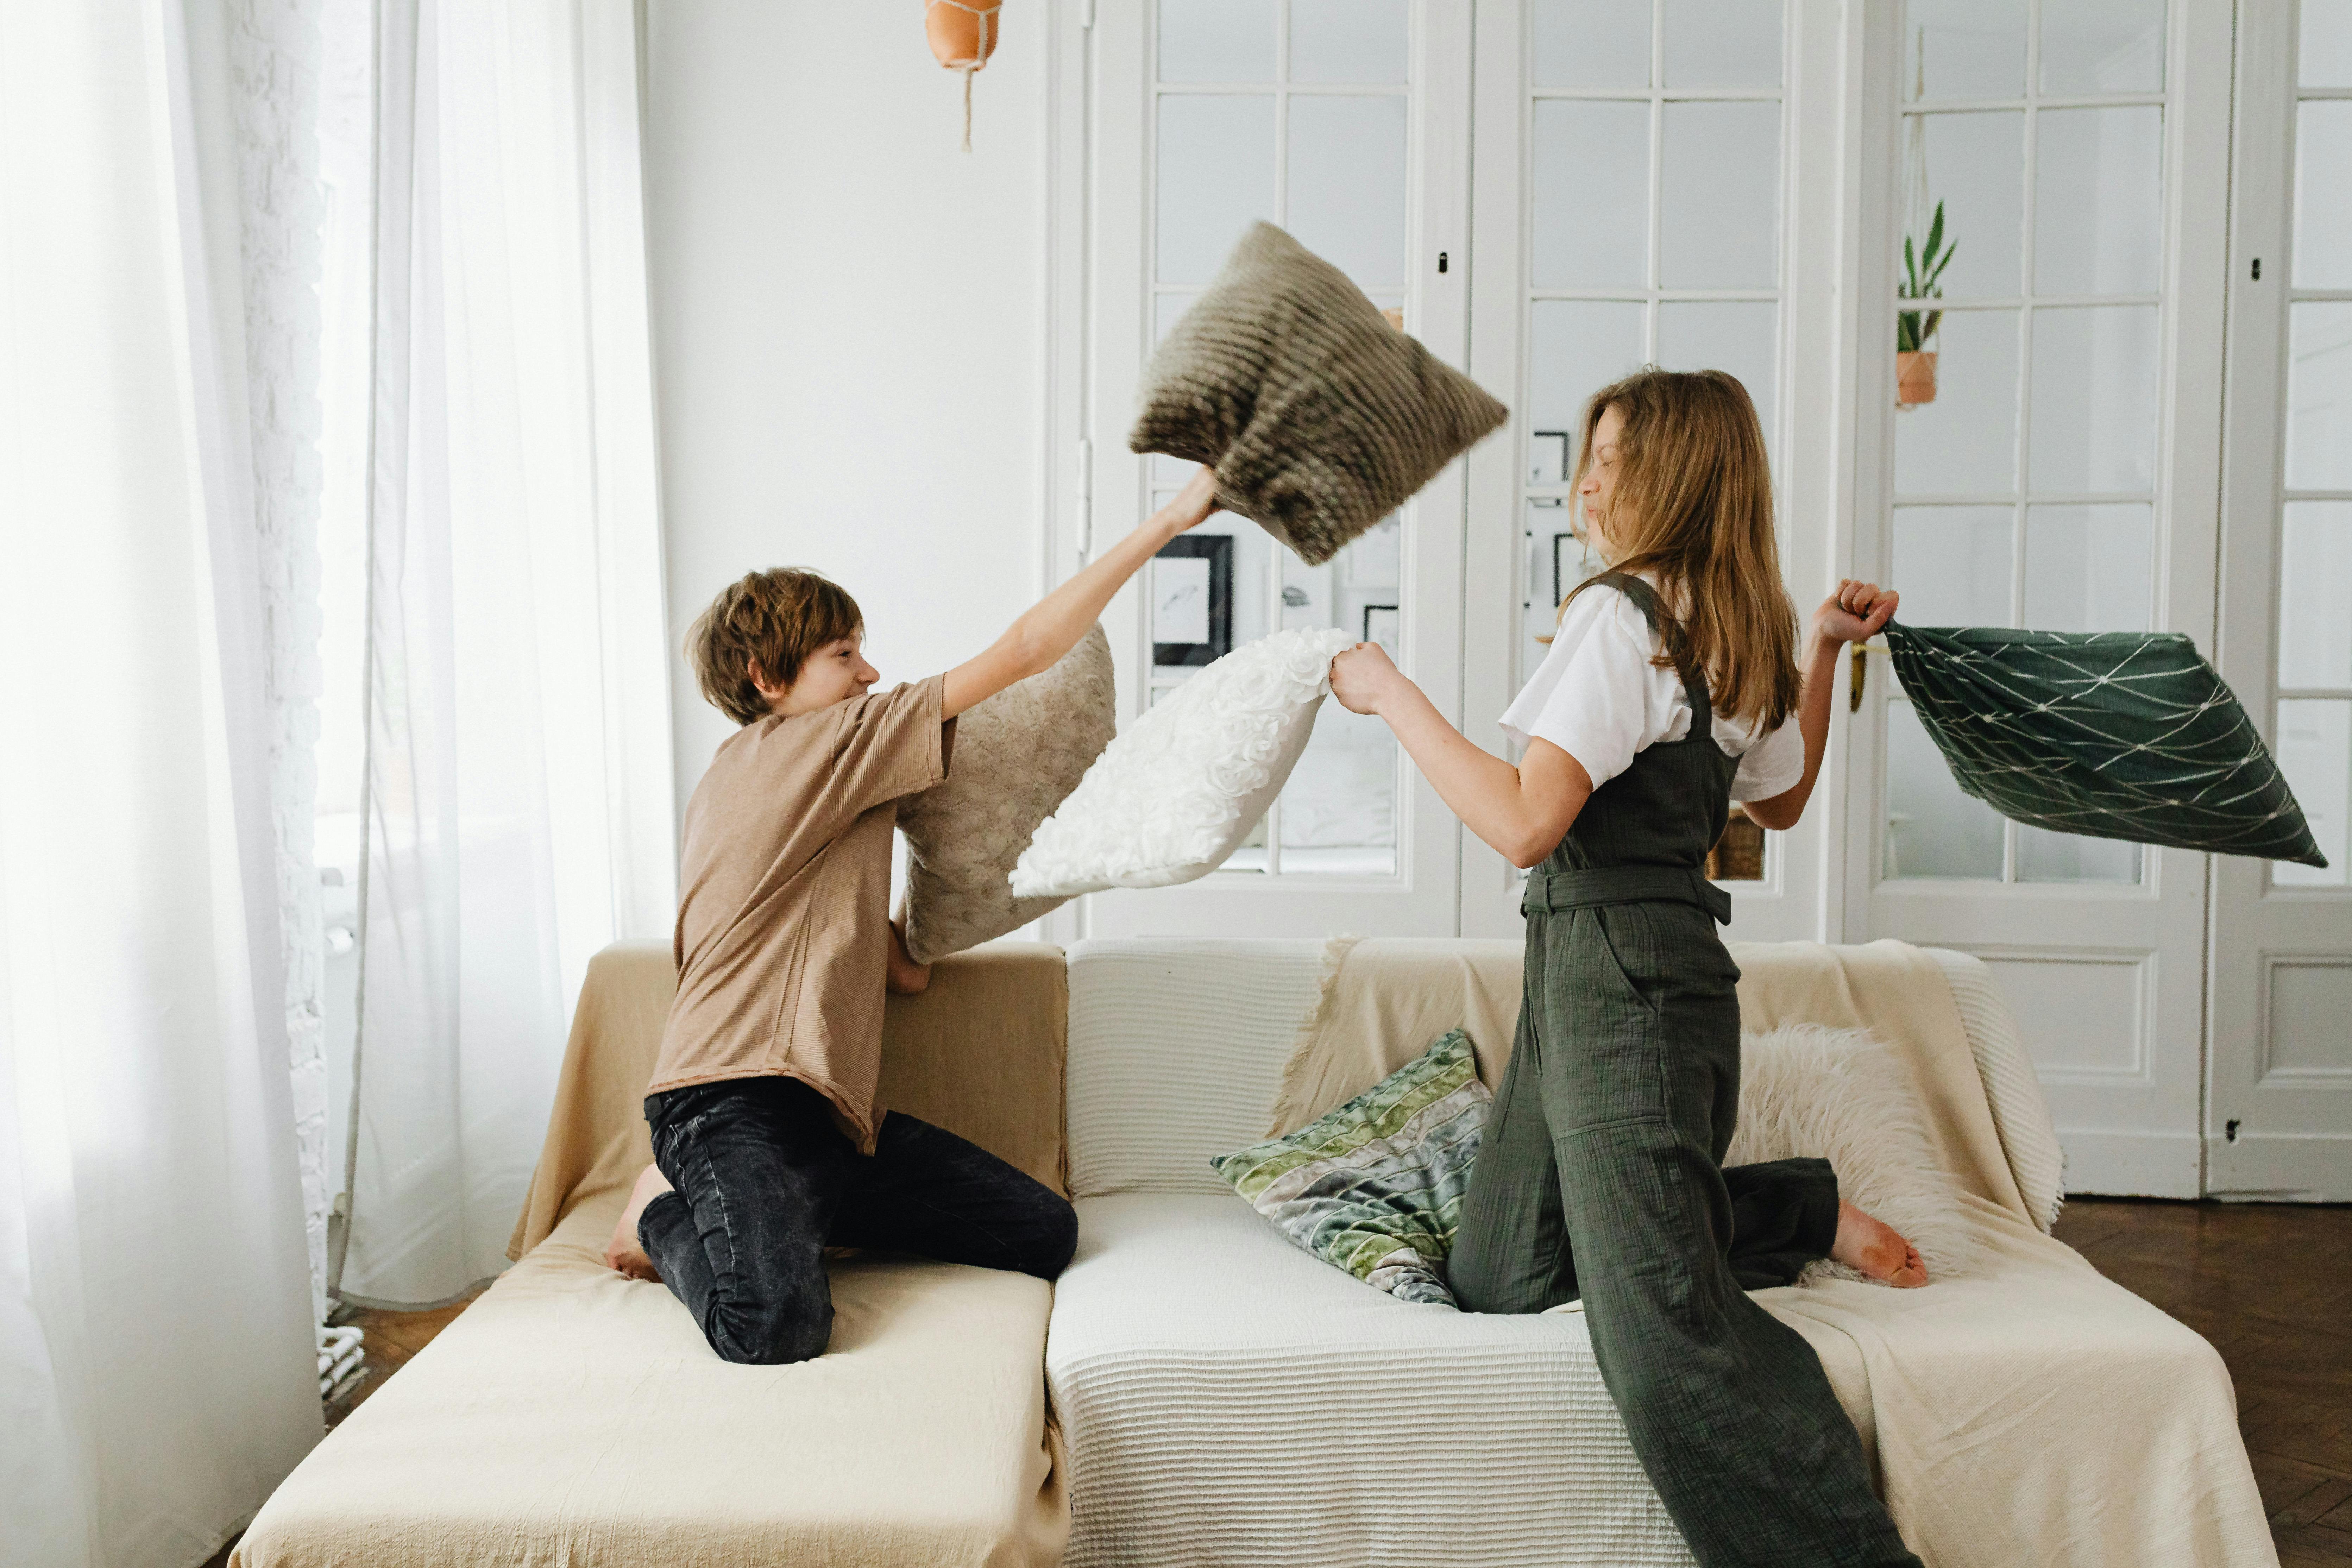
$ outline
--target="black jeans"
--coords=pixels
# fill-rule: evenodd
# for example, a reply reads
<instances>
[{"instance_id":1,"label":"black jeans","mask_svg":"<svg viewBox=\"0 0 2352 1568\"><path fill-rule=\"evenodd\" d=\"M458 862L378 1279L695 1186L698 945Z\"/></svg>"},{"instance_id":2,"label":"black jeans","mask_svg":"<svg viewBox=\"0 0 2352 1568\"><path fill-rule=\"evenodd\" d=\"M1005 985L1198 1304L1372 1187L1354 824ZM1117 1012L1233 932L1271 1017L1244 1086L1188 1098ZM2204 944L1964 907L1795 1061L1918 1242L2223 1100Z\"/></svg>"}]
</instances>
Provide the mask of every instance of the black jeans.
<instances>
[{"instance_id":1,"label":"black jeans","mask_svg":"<svg viewBox=\"0 0 2352 1568\"><path fill-rule=\"evenodd\" d=\"M835 1125L824 1096L795 1079L765 1077L693 1086L648 1097L646 1105L656 1164L676 1189L649 1202L638 1224L639 1243L723 1360L772 1365L820 1355L828 1342L834 1312L821 1249L829 1245L882 1248L1054 1279L1075 1251L1077 1226L1072 1205L1035 1180L961 1137L898 1111L886 1115L873 1156L861 1155Z\"/></svg>"}]
</instances>

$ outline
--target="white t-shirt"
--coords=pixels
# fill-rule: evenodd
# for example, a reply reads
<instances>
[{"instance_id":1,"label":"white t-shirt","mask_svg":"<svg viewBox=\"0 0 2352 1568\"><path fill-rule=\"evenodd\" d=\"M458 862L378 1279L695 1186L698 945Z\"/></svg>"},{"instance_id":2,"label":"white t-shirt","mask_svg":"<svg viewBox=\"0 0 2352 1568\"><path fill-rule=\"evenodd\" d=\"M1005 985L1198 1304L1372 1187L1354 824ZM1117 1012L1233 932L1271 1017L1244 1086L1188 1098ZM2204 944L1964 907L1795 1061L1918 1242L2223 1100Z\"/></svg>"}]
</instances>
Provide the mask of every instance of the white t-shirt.
<instances>
[{"instance_id":1,"label":"white t-shirt","mask_svg":"<svg viewBox=\"0 0 2352 1568\"><path fill-rule=\"evenodd\" d=\"M1501 718L1501 728L1523 744L1538 736L1563 749L1583 765L1596 788L1626 770L1636 752L1656 742L1684 739L1689 732L1692 710L1677 671L1652 664L1658 643L1638 606L1619 589L1603 584L1586 589L1572 600L1543 662ZM1740 801L1766 800L1795 785L1803 776L1804 749L1801 730L1790 721L1759 738L1750 719L1730 719L1717 710L1712 720L1712 735L1724 752L1740 759L1730 794Z\"/></svg>"}]
</instances>

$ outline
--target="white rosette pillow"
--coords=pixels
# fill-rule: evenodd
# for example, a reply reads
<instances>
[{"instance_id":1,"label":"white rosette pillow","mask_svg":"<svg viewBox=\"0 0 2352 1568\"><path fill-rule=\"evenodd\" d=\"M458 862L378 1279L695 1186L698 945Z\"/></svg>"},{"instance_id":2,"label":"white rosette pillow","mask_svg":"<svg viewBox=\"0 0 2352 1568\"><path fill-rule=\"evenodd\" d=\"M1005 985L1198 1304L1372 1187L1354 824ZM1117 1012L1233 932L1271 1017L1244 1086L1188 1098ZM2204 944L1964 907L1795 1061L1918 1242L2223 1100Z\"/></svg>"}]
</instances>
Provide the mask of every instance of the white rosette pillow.
<instances>
[{"instance_id":1,"label":"white rosette pillow","mask_svg":"<svg viewBox=\"0 0 2352 1568\"><path fill-rule=\"evenodd\" d=\"M1354 639L1342 629L1315 628L1277 632L1228 653L1171 691L1111 742L1054 815L1043 822L1010 875L1011 890L1016 897L1066 897L1104 889L1162 887L1195 880L1223 863L1273 803L1310 738L1315 715L1328 689L1329 665Z\"/></svg>"}]
</instances>

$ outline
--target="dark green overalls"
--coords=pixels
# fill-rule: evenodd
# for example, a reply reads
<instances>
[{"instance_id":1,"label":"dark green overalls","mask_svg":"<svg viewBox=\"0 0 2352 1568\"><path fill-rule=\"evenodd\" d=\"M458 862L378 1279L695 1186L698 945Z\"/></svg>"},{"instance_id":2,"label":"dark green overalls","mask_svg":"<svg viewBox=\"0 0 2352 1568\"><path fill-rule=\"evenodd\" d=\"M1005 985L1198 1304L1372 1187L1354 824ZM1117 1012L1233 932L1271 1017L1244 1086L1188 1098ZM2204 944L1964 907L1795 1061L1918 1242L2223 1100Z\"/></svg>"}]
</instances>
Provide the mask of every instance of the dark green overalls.
<instances>
[{"instance_id":1,"label":"dark green overalls","mask_svg":"<svg viewBox=\"0 0 2352 1568\"><path fill-rule=\"evenodd\" d=\"M1591 795L1563 841L1528 881L1524 994L1514 1048L1472 1177L1448 1273L1465 1310L1531 1313L1581 1297L1596 1360L1642 1464L1702 1568L1736 1564L1919 1568L1872 1489L1861 1444L1809 1344L1746 1296L1743 1289L1787 1283L1835 1237L1836 1182L1825 1161L1804 1160L1722 1170L1738 1105L1740 1026L1736 969L1715 928L1731 915L1730 897L1704 877L1705 857L1724 828L1737 763L1712 740L1710 697L1699 671L1680 668L1693 715L1686 739L1651 745ZM1646 582L1612 574L1600 581L1621 589L1658 626L1657 602Z\"/></svg>"}]
</instances>

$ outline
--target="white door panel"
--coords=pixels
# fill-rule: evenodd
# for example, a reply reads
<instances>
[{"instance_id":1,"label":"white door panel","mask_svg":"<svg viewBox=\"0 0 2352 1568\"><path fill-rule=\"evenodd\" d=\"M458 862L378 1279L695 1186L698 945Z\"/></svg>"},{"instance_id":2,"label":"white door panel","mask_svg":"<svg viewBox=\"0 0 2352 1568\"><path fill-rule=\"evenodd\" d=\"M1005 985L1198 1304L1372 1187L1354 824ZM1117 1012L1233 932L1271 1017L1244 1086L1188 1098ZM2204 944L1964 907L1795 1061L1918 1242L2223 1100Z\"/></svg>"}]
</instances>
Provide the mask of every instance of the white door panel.
<instances>
[{"instance_id":1,"label":"white door panel","mask_svg":"<svg viewBox=\"0 0 2352 1568\"><path fill-rule=\"evenodd\" d=\"M1908 625L2179 631L2211 647L2223 253L2215 216L2227 209L2231 22L2221 7L2037 0L2000 9L1913 0L1869 12L1864 124L1893 125L1893 177L1865 191L1860 232L1885 236L1861 279L1864 328L1856 472L1859 513L1853 572L1896 586ZM2021 1021L2067 1151L2070 1191L2198 1195L2208 857L2021 827L1961 791L1879 657L1874 655L1848 756L1848 931L1969 950L1990 963ZM1896 347L1934 353L1933 395L1897 408ZM1905 283L1942 213L1942 243L1957 247L1931 297Z\"/></svg>"},{"instance_id":2,"label":"white door panel","mask_svg":"<svg viewBox=\"0 0 2352 1568\"><path fill-rule=\"evenodd\" d=\"M2345 226L2352 198L2352 9L2339 4L2248 5L2240 7L2233 215L2229 288L2228 458L2223 479L2220 668L2263 728L2331 865L2326 870L2227 858L2217 859L2206 1145L2211 1191L2337 1201L2352 1199L2352 880L2347 880L2347 783L2352 764L2352 267Z\"/></svg>"}]
</instances>

